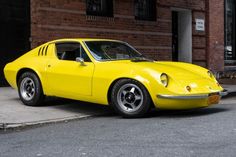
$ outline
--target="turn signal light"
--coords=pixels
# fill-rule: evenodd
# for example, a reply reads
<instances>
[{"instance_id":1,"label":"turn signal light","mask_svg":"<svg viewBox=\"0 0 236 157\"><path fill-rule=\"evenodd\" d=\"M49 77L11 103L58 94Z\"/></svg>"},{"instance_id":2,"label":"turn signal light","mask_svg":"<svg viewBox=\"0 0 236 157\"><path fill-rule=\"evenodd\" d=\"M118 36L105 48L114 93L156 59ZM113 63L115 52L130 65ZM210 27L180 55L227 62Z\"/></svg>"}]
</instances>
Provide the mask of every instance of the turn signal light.
<instances>
[{"instance_id":1,"label":"turn signal light","mask_svg":"<svg viewBox=\"0 0 236 157\"><path fill-rule=\"evenodd\" d=\"M191 92L191 87L190 86L186 86L187 91L190 92Z\"/></svg>"}]
</instances>

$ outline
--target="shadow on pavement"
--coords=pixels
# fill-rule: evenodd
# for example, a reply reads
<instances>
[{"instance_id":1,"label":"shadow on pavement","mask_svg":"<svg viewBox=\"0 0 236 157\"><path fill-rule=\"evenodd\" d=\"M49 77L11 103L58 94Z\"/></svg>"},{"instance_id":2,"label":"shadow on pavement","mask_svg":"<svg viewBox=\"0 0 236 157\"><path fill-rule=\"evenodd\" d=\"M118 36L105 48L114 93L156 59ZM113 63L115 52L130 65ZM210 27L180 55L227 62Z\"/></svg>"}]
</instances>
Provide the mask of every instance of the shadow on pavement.
<instances>
[{"instance_id":1,"label":"shadow on pavement","mask_svg":"<svg viewBox=\"0 0 236 157\"><path fill-rule=\"evenodd\" d=\"M184 118L193 117L206 116L223 112L226 112L230 110L229 108L215 107L213 108L203 108L199 109L185 110L152 110L148 116L146 117L149 118L157 117L166 118Z\"/></svg>"},{"instance_id":2,"label":"shadow on pavement","mask_svg":"<svg viewBox=\"0 0 236 157\"><path fill-rule=\"evenodd\" d=\"M110 106L106 105L103 105L91 103L79 101L67 99L50 97L48 99L47 97L45 101L41 106L37 106L40 108L41 107L52 107L58 109L59 109L73 113L81 113L81 112L89 114L93 113L93 115L107 114L107 113L111 114L115 114L114 113Z\"/></svg>"},{"instance_id":3,"label":"shadow on pavement","mask_svg":"<svg viewBox=\"0 0 236 157\"><path fill-rule=\"evenodd\" d=\"M44 104L37 107L51 107L65 111L67 111L73 113L77 113L81 112L89 114L93 113L93 115L100 117L111 117L122 118L122 117L115 113L111 107L110 106L91 103L67 99L57 98L51 97L53 98L47 98ZM160 110L152 109L146 116L141 118L153 118L157 117L164 118L179 118L194 117L205 116L213 114L221 113L222 112L226 112L230 110L229 108L215 107L208 107L210 108L206 108L187 110Z\"/></svg>"}]
</instances>

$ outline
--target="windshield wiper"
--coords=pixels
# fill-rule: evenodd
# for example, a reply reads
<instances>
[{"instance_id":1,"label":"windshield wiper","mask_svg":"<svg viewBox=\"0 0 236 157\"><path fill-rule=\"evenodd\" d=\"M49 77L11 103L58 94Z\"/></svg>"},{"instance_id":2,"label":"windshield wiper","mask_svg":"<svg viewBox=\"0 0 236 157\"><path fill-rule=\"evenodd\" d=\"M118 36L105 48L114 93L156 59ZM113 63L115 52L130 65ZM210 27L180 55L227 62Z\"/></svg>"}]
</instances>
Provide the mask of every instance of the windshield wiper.
<instances>
[{"instance_id":1,"label":"windshield wiper","mask_svg":"<svg viewBox=\"0 0 236 157\"><path fill-rule=\"evenodd\" d=\"M132 60L130 61L135 62L144 62L148 61L149 62L153 62L154 60L143 57L135 57L130 59Z\"/></svg>"}]
</instances>

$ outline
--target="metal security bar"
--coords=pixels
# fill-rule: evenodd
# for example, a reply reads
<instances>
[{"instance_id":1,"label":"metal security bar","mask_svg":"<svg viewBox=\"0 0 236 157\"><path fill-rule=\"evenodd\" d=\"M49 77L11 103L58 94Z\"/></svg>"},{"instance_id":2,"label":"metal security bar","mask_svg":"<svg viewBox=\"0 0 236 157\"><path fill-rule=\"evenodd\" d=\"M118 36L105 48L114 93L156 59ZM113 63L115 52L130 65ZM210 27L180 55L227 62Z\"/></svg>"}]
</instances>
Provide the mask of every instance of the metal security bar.
<instances>
[{"instance_id":1,"label":"metal security bar","mask_svg":"<svg viewBox=\"0 0 236 157\"><path fill-rule=\"evenodd\" d=\"M113 1L111 0L86 0L86 11L87 15L100 16L113 17Z\"/></svg>"},{"instance_id":2,"label":"metal security bar","mask_svg":"<svg viewBox=\"0 0 236 157\"><path fill-rule=\"evenodd\" d=\"M138 20L157 21L156 20L156 0L136 0L134 1L135 9L135 19Z\"/></svg>"}]
</instances>

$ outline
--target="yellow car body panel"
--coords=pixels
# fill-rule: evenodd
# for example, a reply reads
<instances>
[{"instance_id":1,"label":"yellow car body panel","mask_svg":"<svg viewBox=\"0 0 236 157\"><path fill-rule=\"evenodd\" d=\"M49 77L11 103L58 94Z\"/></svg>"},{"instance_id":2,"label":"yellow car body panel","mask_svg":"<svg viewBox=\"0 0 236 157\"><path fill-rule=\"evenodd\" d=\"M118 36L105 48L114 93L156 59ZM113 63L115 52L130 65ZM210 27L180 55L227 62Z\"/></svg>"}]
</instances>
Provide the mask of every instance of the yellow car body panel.
<instances>
[{"instance_id":1,"label":"yellow car body panel","mask_svg":"<svg viewBox=\"0 0 236 157\"><path fill-rule=\"evenodd\" d=\"M105 61L97 61L92 56L83 41L113 41L115 40L95 39L62 39L60 40L52 41L42 45L34 49L12 62L6 65L4 69L5 78L13 88L17 88L17 76L22 69L24 70L30 69L36 73L41 82L44 94L48 96L55 96L90 102L108 105L109 90L115 81L120 79L127 78L133 79L138 81L144 85L149 93L156 108L167 109L185 109L205 107L211 104L208 100L211 93L219 93L224 90L218 83L214 77L211 77L207 74L208 70L204 68L192 64L175 62L132 62L129 60ZM85 62L85 66L75 61L70 61L60 60L57 58L55 44L61 42L79 42L83 47L91 60L91 62ZM168 75L168 86L166 87L161 83L160 76L164 73ZM191 88L190 91L186 87ZM200 99L199 95L203 96Z\"/></svg>"}]
</instances>

